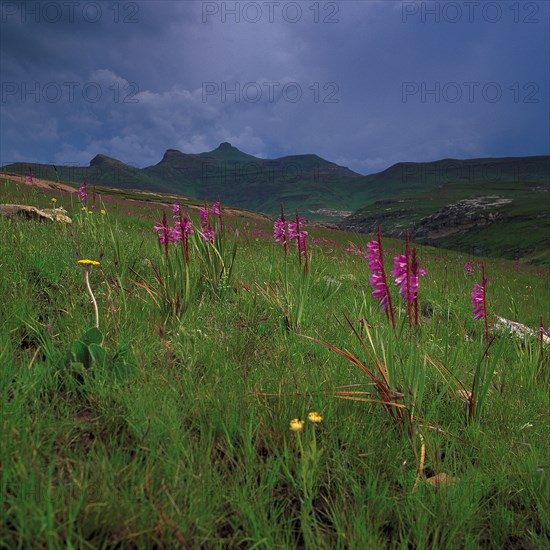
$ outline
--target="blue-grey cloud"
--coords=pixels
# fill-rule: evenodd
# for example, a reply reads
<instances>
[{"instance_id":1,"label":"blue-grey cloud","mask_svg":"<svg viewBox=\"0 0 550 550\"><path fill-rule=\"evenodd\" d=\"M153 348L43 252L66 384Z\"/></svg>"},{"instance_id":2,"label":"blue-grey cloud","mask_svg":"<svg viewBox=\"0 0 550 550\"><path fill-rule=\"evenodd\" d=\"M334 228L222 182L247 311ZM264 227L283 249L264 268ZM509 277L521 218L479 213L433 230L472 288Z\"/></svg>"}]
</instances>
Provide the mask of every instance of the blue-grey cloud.
<instances>
[{"instance_id":1,"label":"blue-grey cloud","mask_svg":"<svg viewBox=\"0 0 550 550\"><path fill-rule=\"evenodd\" d=\"M1 71L0 162L31 161L86 164L99 152L141 167L157 163L167 147L195 153L213 149L224 140L246 152L268 158L297 153L314 153L363 173L381 170L397 161L423 161L441 158L549 154L549 105L550 39L548 3L395 1L248 2L208 1L59 2L6 1L1 4L0 67Z\"/></svg>"}]
</instances>

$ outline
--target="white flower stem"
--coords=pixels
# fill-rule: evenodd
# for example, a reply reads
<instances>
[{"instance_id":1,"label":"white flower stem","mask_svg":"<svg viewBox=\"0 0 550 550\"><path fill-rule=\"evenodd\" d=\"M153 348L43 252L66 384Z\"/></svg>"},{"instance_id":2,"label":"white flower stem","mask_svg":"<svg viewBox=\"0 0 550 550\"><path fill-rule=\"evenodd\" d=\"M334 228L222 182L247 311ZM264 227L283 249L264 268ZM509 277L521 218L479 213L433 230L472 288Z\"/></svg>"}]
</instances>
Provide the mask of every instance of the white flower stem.
<instances>
[{"instance_id":1,"label":"white flower stem","mask_svg":"<svg viewBox=\"0 0 550 550\"><path fill-rule=\"evenodd\" d=\"M86 269L84 271L86 286L89 294L91 298L94 309L96 324L95 323L96 328L99 328L99 316L97 303L91 288L89 280L89 271L90 270Z\"/></svg>"}]
</instances>

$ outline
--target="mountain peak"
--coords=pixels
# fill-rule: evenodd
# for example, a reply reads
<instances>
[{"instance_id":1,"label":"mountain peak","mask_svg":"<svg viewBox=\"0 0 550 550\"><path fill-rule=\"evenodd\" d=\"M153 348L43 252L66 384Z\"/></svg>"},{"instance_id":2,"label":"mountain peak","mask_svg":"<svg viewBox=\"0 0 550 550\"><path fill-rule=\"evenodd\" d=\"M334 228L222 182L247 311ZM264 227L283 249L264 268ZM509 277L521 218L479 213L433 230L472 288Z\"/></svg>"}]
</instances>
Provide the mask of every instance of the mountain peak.
<instances>
[{"instance_id":1,"label":"mountain peak","mask_svg":"<svg viewBox=\"0 0 550 550\"><path fill-rule=\"evenodd\" d=\"M259 161L259 159L253 156L243 152L229 143L230 142L222 142L217 148L211 151L199 154L199 156L225 161L243 162L254 161Z\"/></svg>"},{"instance_id":2,"label":"mountain peak","mask_svg":"<svg viewBox=\"0 0 550 550\"><path fill-rule=\"evenodd\" d=\"M107 164L117 163L121 163L122 162L102 154L97 154L90 162L89 166L91 167L95 166L99 166Z\"/></svg>"},{"instance_id":3,"label":"mountain peak","mask_svg":"<svg viewBox=\"0 0 550 550\"><path fill-rule=\"evenodd\" d=\"M181 157L185 157L186 155L180 151L175 149L167 149L165 152L161 161L161 163L166 162L171 160L180 159Z\"/></svg>"}]
</instances>

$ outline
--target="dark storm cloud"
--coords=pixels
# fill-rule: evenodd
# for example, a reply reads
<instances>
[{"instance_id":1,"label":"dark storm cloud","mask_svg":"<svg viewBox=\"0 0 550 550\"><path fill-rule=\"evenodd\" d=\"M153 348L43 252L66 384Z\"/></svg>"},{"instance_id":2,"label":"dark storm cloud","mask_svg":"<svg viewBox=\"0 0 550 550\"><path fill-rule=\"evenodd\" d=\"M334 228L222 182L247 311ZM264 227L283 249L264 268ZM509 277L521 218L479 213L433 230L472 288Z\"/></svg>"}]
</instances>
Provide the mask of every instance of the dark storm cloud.
<instances>
[{"instance_id":1,"label":"dark storm cloud","mask_svg":"<svg viewBox=\"0 0 550 550\"><path fill-rule=\"evenodd\" d=\"M530 8L505 2L394 2L390 1L318 2L160 2L50 2L2 2L0 161L30 160L61 163L86 163L99 152L139 166L157 163L167 147L195 153L210 150L225 140L251 154L267 157L298 153L314 153L364 173L382 169L395 162L457 157L549 154L548 78L550 49L547 2L529 2Z\"/></svg>"}]
</instances>

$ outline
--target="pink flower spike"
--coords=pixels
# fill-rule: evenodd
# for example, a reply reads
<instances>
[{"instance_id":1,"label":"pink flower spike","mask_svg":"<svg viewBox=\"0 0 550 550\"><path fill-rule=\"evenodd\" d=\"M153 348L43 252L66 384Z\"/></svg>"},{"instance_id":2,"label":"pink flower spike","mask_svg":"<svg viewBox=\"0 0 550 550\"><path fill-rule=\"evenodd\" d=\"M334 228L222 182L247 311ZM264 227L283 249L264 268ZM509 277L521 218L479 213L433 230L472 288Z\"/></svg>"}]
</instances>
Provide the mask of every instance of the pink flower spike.
<instances>
[{"instance_id":1,"label":"pink flower spike","mask_svg":"<svg viewBox=\"0 0 550 550\"><path fill-rule=\"evenodd\" d=\"M221 213L221 204L220 200L219 200L212 204L212 206L211 211L213 215L215 215L219 216Z\"/></svg>"},{"instance_id":2,"label":"pink flower spike","mask_svg":"<svg viewBox=\"0 0 550 550\"><path fill-rule=\"evenodd\" d=\"M157 232L159 243L165 247L165 253L166 257L168 256L169 246L169 242L175 242L178 238L177 232L170 228L168 225L167 217L165 212L163 212L163 217L162 222L158 224L153 227L153 231Z\"/></svg>"},{"instance_id":3,"label":"pink flower spike","mask_svg":"<svg viewBox=\"0 0 550 550\"><path fill-rule=\"evenodd\" d=\"M200 218L202 222L201 229L202 237L205 241L209 242L214 243L215 239L215 231L211 226L209 217L208 206L205 201L205 206L200 208Z\"/></svg>"},{"instance_id":4,"label":"pink flower spike","mask_svg":"<svg viewBox=\"0 0 550 550\"><path fill-rule=\"evenodd\" d=\"M368 266L370 270L376 272L381 270L381 264L379 256L379 252L380 248L378 241L374 240L367 243L366 248L367 250L366 257L368 261Z\"/></svg>"},{"instance_id":5,"label":"pink flower spike","mask_svg":"<svg viewBox=\"0 0 550 550\"><path fill-rule=\"evenodd\" d=\"M487 280L483 280L483 284L475 284L471 293L471 300L473 311L474 320L478 320L484 318L486 314L485 310L484 299L484 286Z\"/></svg>"},{"instance_id":6,"label":"pink flower spike","mask_svg":"<svg viewBox=\"0 0 550 550\"><path fill-rule=\"evenodd\" d=\"M204 227L202 231L202 235L204 240L209 242L214 243L215 239L215 232L213 228L209 226L208 227Z\"/></svg>"},{"instance_id":7,"label":"pink flower spike","mask_svg":"<svg viewBox=\"0 0 550 550\"><path fill-rule=\"evenodd\" d=\"M382 236L379 228L378 235L378 240L374 240L366 243L368 266L372 273L369 277L369 282L373 289L372 296L376 299L380 300L379 305L383 311L387 314L391 321L395 330L395 320L391 298L389 291L386 275L384 268L382 242Z\"/></svg>"},{"instance_id":8,"label":"pink flower spike","mask_svg":"<svg viewBox=\"0 0 550 550\"><path fill-rule=\"evenodd\" d=\"M200 208L200 218L203 223L208 222L208 207L206 206Z\"/></svg>"},{"instance_id":9,"label":"pink flower spike","mask_svg":"<svg viewBox=\"0 0 550 550\"><path fill-rule=\"evenodd\" d=\"M178 234L183 235L189 235L194 234L192 227L192 222L187 216L183 216L181 221L176 221L175 225L175 229Z\"/></svg>"},{"instance_id":10,"label":"pink flower spike","mask_svg":"<svg viewBox=\"0 0 550 550\"><path fill-rule=\"evenodd\" d=\"M297 210L296 213L296 217L294 222L288 222L288 237L290 241L295 241L298 249L299 261L301 266L302 256L304 256L306 261L306 272L307 270L307 261L306 242L306 238L309 233L301 228L305 218L300 218Z\"/></svg>"},{"instance_id":11,"label":"pink flower spike","mask_svg":"<svg viewBox=\"0 0 550 550\"><path fill-rule=\"evenodd\" d=\"M414 266L411 264L409 274L407 270L407 259L405 255L399 255L394 258L394 267L392 275L395 280L395 286L399 287L399 293L407 303L412 303L416 299L418 291L418 276L422 276L426 274L425 269L420 269L418 265ZM407 283L407 276L408 275L409 280Z\"/></svg>"},{"instance_id":12,"label":"pink flower spike","mask_svg":"<svg viewBox=\"0 0 550 550\"><path fill-rule=\"evenodd\" d=\"M485 271L484 260L482 263L482 280L481 284L477 283L474 286L471 293L471 297L472 313L475 320L485 319L485 332L486 340L489 340L488 316L487 313L487 297L486 292L487 278L485 275Z\"/></svg>"},{"instance_id":13,"label":"pink flower spike","mask_svg":"<svg viewBox=\"0 0 550 550\"><path fill-rule=\"evenodd\" d=\"M274 239L275 241L284 245L286 243L287 239L286 231L287 227L286 221L284 221L280 219L275 220L274 225Z\"/></svg>"},{"instance_id":14,"label":"pink flower spike","mask_svg":"<svg viewBox=\"0 0 550 550\"><path fill-rule=\"evenodd\" d=\"M79 193L80 199L83 205L86 206L87 200L87 185L86 181L83 181L80 186L79 189Z\"/></svg>"},{"instance_id":15,"label":"pink flower spike","mask_svg":"<svg viewBox=\"0 0 550 550\"><path fill-rule=\"evenodd\" d=\"M288 223L289 240L293 241L298 240L300 235L308 236L308 232L301 229L304 219L305 218L297 218L297 221Z\"/></svg>"},{"instance_id":16,"label":"pink flower spike","mask_svg":"<svg viewBox=\"0 0 550 550\"><path fill-rule=\"evenodd\" d=\"M274 237L275 241L281 243L283 246L286 259L287 253L288 242L287 233L287 224L284 213L284 207L281 202L281 215L274 223ZM257 226L256 222L254 226Z\"/></svg>"}]
</instances>

